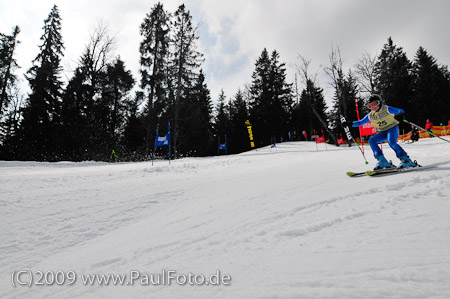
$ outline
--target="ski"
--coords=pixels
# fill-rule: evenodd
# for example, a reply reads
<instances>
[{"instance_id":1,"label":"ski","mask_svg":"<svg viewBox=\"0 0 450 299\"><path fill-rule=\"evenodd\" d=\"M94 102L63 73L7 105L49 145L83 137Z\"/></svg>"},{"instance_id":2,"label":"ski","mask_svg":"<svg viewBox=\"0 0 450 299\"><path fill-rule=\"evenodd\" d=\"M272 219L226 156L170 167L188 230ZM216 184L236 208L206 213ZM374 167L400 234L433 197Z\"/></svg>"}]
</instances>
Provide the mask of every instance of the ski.
<instances>
[{"instance_id":1,"label":"ski","mask_svg":"<svg viewBox=\"0 0 450 299\"><path fill-rule=\"evenodd\" d=\"M394 169L386 170L382 171L378 170L371 171L367 171L364 173L368 176L388 175L399 173L404 173L414 171L418 171L428 169L435 167L437 167L433 165L425 166L417 165L419 166L413 167L398 168Z\"/></svg>"},{"instance_id":2,"label":"ski","mask_svg":"<svg viewBox=\"0 0 450 299\"><path fill-rule=\"evenodd\" d=\"M365 171L361 172L346 172L346 175L350 177L366 176L369 171ZM397 167L393 166L395 167L379 169L370 171L371 172L376 172L379 174L385 172L391 172L397 170Z\"/></svg>"},{"instance_id":3,"label":"ski","mask_svg":"<svg viewBox=\"0 0 450 299\"><path fill-rule=\"evenodd\" d=\"M417 164L417 166L413 167L397 167L385 168L360 172L346 172L346 175L350 177L374 176L388 175L392 174L408 172L412 171L416 171L428 169L436 167L436 165L432 165L424 166Z\"/></svg>"},{"instance_id":4,"label":"ski","mask_svg":"<svg viewBox=\"0 0 450 299\"><path fill-rule=\"evenodd\" d=\"M350 177L354 177L366 175L366 173L364 172L346 172L346 175Z\"/></svg>"}]
</instances>

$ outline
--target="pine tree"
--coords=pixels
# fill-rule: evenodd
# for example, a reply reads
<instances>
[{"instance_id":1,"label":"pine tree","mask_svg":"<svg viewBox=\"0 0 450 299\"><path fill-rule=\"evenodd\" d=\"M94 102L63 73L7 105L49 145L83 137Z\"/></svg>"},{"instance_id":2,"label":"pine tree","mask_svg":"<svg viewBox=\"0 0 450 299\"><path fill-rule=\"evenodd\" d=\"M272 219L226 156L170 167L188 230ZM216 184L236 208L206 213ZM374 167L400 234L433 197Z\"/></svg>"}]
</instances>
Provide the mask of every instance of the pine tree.
<instances>
[{"instance_id":1,"label":"pine tree","mask_svg":"<svg viewBox=\"0 0 450 299\"><path fill-rule=\"evenodd\" d=\"M62 159L66 160L77 161L92 159L91 154L91 140L86 136L90 136L89 126L92 110L89 105L90 101L90 95L91 89L88 83L88 76L82 67L76 67L73 77L69 81L64 92L63 98L61 118L62 118L62 131L67 133L60 136L61 144L60 150Z\"/></svg>"},{"instance_id":2,"label":"pine tree","mask_svg":"<svg viewBox=\"0 0 450 299\"><path fill-rule=\"evenodd\" d=\"M309 112L308 114L304 114L305 119L309 132L308 136L312 136L314 132L318 135L320 135L320 130L322 129L328 132L328 124L327 122L328 116L326 112L327 108L323 94L323 89L316 86L312 80L307 79L306 84L306 88L302 92L300 100L301 105L305 107Z\"/></svg>"},{"instance_id":3,"label":"pine tree","mask_svg":"<svg viewBox=\"0 0 450 299\"><path fill-rule=\"evenodd\" d=\"M118 56L110 65L109 63L106 70L105 79L102 88L102 105L107 112L103 115L108 117L104 121L108 134L112 138L109 142L113 149L117 147L120 136L122 132L126 117L129 113L128 109L130 106L130 101L129 94L135 83L134 79L130 71L126 69L124 61L123 62Z\"/></svg>"},{"instance_id":4,"label":"pine tree","mask_svg":"<svg viewBox=\"0 0 450 299\"><path fill-rule=\"evenodd\" d=\"M271 99L270 78L271 64L269 54L267 49L263 49L261 55L257 60L255 64L255 69L252 75L252 83L250 87L250 90L252 97L250 104L250 116L253 127L253 132L257 144L262 145L270 144L270 141L273 136L270 126L269 119Z\"/></svg>"},{"instance_id":5,"label":"pine tree","mask_svg":"<svg viewBox=\"0 0 450 299\"><path fill-rule=\"evenodd\" d=\"M408 118L415 122L424 124L427 118L436 123L446 123L448 120L448 113L450 106L450 83L438 65L435 58L429 54L424 48L420 47L417 51L413 65L414 83L414 95L411 108L408 111Z\"/></svg>"},{"instance_id":6,"label":"pine tree","mask_svg":"<svg viewBox=\"0 0 450 299\"><path fill-rule=\"evenodd\" d=\"M146 139L146 147L149 152L152 148L156 126L158 119L165 110L167 111L169 105L168 98L168 90L167 79L170 38L170 21L171 15L164 10L162 3L158 2L147 15L140 27L140 33L143 38L140 44L140 52L141 54L140 63L142 67L141 72L141 88L146 90L148 97L145 110L147 130Z\"/></svg>"},{"instance_id":7,"label":"pine tree","mask_svg":"<svg viewBox=\"0 0 450 299\"><path fill-rule=\"evenodd\" d=\"M249 146L249 141L248 132L245 123L248 118L248 110L246 101L244 97L244 93L239 89L230 104L230 131L227 137L229 146L228 147L228 153L238 153L247 150Z\"/></svg>"},{"instance_id":8,"label":"pine tree","mask_svg":"<svg viewBox=\"0 0 450 299\"><path fill-rule=\"evenodd\" d=\"M140 91L136 91L135 95L132 101L129 102L129 109L128 107L129 114L127 118L121 142L125 148L127 154L129 159L136 160L141 160L145 158L145 153L148 153L148 151L143 151L143 147L146 134L145 130L144 117L140 117L139 112L138 114L139 107L144 100L144 93Z\"/></svg>"},{"instance_id":9,"label":"pine tree","mask_svg":"<svg viewBox=\"0 0 450 299\"><path fill-rule=\"evenodd\" d=\"M27 73L31 91L23 113L23 120L21 124L20 135L20 140L23 151L20 159L51 160L59 159L56 155L58 145L56 132L58 132L60 122L62 87L61 73L62 69L61 64L61 58L63 55L64 46L61 34L61 20L57 6L54 5L48 17L44 22L44 33L40 39L44 42L40 47L41 52L37 56L33 62L34 64Z\"/></svg>"},{"instance_id":10,"label":"pine tree","mask_svg":"<svg viewBox=\"0 0 450 299\"><path fill-rule=\"evenodd\" d=\"M411 63L401 47L398 47L393 44L392 38L389 37L381 52L375 65L375 81L376 91L380 93L386 104L400 108L407 108L411 102L412 94L412 88L413 78L411 74Z\"/></svg>"},{"instance_id":11,"label":"pine tree","mask_svg":"<svg viewBox=\"0 0 450 299\"><path fill-rule=\"evenodd\" d=\"M225 135L229 135L230 133L230 117L229 106L226 102L226 98L225 94L223 90L221 90L217 103L216 110L215 108L216 112L214 123L214 131L215 139L217 140L219 136L223 136L220 138L224 138Z\"/></svg>"},{"instance_id":12,"label":"pine tree","mask_svg":"<svg viewBox=\"0 0 450 299\"><path fill-rule=\"evenodd\" d=\"M250 114L251 122L255 124L253 125L255 138L260 145L266 145L271 143L272 138L276 138L279 141L287 137L290 123L290 116L293 102L292 97L291 85L286 83L286 72L284 64L279 62L279 52L273 51L270 57L268 51L264 49L255 64L255 70L252 75L252 83L250 89L252 97L250 104Z\"/></svg>"},{"instance_id":13,"label":"pine tree","mask_svg":"<svg viewBox=\"0 0 450 299\"><path fill-rule=\"evenodd\" d=\"M355 77L350 70L349 73L344 77L340 77L339 82L335 91L333 102L333 106L331 111L329 115L329 125L334 132L335 130L335 134L344 134L343 128L340 124L340 115L342 115L348 120L357 120L357 115L355 102L357 102L360 115L364 115L365 111L363 100L359 97L358 88Z\"/></svg>"},{"instance_id":14,"label":"pine tree","mask_svg":"<svg viewBox=\"0 0 450 299\"><path fill-rule=\"evenodd\" d=\"M275 137L278 142L288 139L288 132L291 127L292 117L291 119L293 104L292 84L288 84L286 81L286 72L285 63L281 63L279 60L280 56L278 52L274 50L271 55L271 75L273 84L272 107L271 106L273 118L271 126L275 127L273 136Z\"/></svg>"},{"instance_id":15,"label":"pine tree","mask_svg":"<svg viewBox=\"0 0 450 299\"><path fill-rule=\"evenodd\" d=\"M201 70L197 81L190 91L190 93L186 100L181 103L180 110L179 119L182 124L179 130L180 143L179 144L179 153L185 155L204 156L212 153L212 138L211 121L212 107L210 93L205 82L205 76Z\"/></svg>"},{"instance_id":16,"label":"pine tree","mask_svg":"<svg viewBox=\"0 0 450 299\"><path fill-rule=\"evenodd\" d=\"M183 101L187 100L190 90L195 83L198 77L196 71L200 66L203 61L203 55L197 49L197 42L199 38L197 30L193 25L191 13L186 9L184 3L178 7L174 15L172 38L173 42L170 65L170 79L169 86L173 91L173 151L176 158L178 155L178 144L187 140L181 141L180 129L185 125L180 117L181 108L183 105Z\"/></svg>"}]
</instances>

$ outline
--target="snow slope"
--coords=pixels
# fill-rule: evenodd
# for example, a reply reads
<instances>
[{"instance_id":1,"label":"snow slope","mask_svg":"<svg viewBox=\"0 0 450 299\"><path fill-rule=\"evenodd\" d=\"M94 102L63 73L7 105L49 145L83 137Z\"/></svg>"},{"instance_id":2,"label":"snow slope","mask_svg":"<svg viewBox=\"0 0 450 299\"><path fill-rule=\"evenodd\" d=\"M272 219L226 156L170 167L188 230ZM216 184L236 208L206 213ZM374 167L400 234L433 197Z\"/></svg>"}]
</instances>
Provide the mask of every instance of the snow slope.
<instances>
[{"instance_id":1,"label":"snow slope","mask_svg":"<svg viewBox=\"0 0 450 299\"><path fill-rule=\"evenodd\" d=\"M264 148L239 155L175 160L170 166L167 161L113 164L91 162L73 163L0 162L0 298L349 298L450 298L450 145L436 138L403 145L410 156L425 165L435 165L432 169L387 176L350 178L345 175L346 171L368 169L357 148L337 147L320 144L317 152L315 142L296 142L279 144L276 149ZM174 270L178 279L200 274L207 278L219 271L224 281L219 285L179 285L173 278L170 285L146 285L144 278ZM83 281L87 274L131 275L131 270L142 275L131 285L85 285ZM38 272L46 273L47 282L58 271L60 285L36 285L37 281L46 284ZM385 145L386 157L396 162L393 152ZM370 168L375 164L370 149L366 148ZM20 281L28 284L32 275L32 286L17 285ZM76 281L67 286L71 275L76 275Z\"/></svg>"}]
</instances>

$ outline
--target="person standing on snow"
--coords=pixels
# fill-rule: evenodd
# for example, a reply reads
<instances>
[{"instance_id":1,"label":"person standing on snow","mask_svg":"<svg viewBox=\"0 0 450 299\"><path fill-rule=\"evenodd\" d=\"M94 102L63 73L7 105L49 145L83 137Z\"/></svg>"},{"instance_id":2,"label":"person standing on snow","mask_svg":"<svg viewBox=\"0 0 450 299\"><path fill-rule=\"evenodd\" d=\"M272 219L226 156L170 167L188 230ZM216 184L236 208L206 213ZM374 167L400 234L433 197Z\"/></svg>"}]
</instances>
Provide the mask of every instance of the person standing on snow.
<instances>
[{"instance_id":1,"label":"person standing on snow","mask_svg":"<svg viewBox=\"0 0 450 299\"><path fill-rule=\"evenodd\" d=\"M420 137L418 129L413 125L411 125L411 140L413 143L418 141Z\"/></svg>"},{"instance_id":2,"label":"person standing on snow","mask_svg":"<svg viewBox=\"0 0 450 299\"><path fill-rule=\"evenodd\" d=\"M392 164L388 162L378 144L387 141L390 147L395 151L397 158L399 158L401 162L400 167L413 167L418 166L409 157L405 151L397 142L399 135L399 129L398 125L400 121L403 121L404 117L404 110L385 105L383 105L381 96L377 94L372 94L369 99L367 105L367 107L372 111L359 121L354 121L352 125L354 127L359 127L371 121L377 132L377 133L369 139L369 144L373 152L374 156L378 161L375 169L386 168L392 167Z\"/></svg>"},{"instance_id":3,"label":"person standing on snow","mask_svg":"<svg viewBox=\"0 0 450 299\"><path fill-rule=\"evenodd\" d=\"M429 120L431 119L427 119L426 122L425 129L431 132L433 131L433 123ZM429 136L432 137L433 137L432 134L429 133Z\"/></svg>"}]
</instances>

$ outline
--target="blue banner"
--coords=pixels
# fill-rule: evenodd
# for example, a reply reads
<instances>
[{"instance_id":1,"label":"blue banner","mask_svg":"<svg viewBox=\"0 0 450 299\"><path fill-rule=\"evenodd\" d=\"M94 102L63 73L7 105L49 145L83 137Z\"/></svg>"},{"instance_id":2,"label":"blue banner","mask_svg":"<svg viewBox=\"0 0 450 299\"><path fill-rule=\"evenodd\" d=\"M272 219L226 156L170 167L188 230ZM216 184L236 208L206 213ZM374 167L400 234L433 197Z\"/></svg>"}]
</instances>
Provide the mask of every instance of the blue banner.
<instances>
[{"instance_id":1,"label":"blue banner","mask_svg":"<svg viewBox=\"0 0 450 299\"><path fill-rule=\"evenodd\" d=\"M157 135L155 139L155 146L169 146L170 144L170 137L169 133L164 136L161 136Z\"/></svg>"},{"instance_id":2,"label":"blue banner","mask_svg":"<svg viewBox=\"0 0 450 299\"><path fill-rule=\"evenodd\" d=\"M157 147L166 146L170 147L169 148L169 163L170 165L171 157L171 147L170 138L171 140L170 133L170 120L168 123L168 133L164 136L159 136L159 123L157 127L155 139L153 152L152 157L152 166L153 164L154 157L155 155L155 151Z\"/></svg>"}]
</instances>

